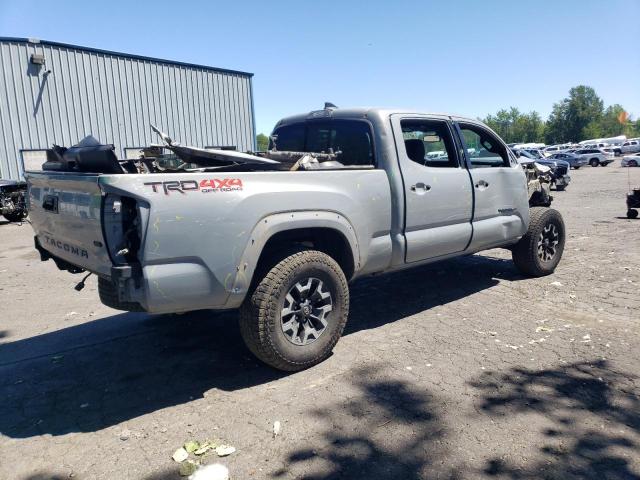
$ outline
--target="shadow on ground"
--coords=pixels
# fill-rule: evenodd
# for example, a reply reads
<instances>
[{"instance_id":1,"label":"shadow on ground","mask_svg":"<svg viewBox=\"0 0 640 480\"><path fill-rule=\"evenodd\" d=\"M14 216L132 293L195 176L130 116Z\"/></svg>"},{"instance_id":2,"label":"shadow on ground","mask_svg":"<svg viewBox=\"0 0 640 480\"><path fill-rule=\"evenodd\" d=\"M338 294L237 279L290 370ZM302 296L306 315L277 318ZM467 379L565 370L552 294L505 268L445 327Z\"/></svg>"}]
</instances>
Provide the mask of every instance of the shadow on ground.
<instances>
[{"instance_id":1,"label":"shadow on ground","mask_svg":"<svg viewBox=\"0 0 640 480\"><path fill-rule=\"evenodd\" d=\"M389 380L382 365L376 365L354 371L346 381L350 390L346 400L338 401L326 407L311 410L310 415L318 420L326 428L288 454L283 468L273 473L270 478L276 479L296 477L308 480L349 479L401 479L406 480L432 478L449 479L458 478L458 472L443 460L447 457L446 438L447 432L441 420L441 415L436 401L431 393L403 380L395 379ZM357 390L353 395L351 389Z\"/></svg>"},{"instance_id":2,"label":"shadow on ground","mask_svg":"<svg viewBox=\"0 0 640 480\"><path fill-rule=\"evenodd\" d=\"M42 434L61 435L71 432L95 431L162 408L188 402L213 388L231 391L268 382L285 374L263 366L250 355L241 340L235 313L203 311L185 315L154 316L132 313L119 314L22 340L0 344L0 397L4 400L0 405L0 433L16 438L23 438ZM511 262L487 257L473 256L357 282L352 289L352 311L345 335L364 329L374 328L488 288L498 283L497 277L519 279Z\"/></svg>"},{"instance_id":3,"label":"shadow on ground","mask_svg":"<svg viewBox=\"0 0 640 480\"><path fill-rule=\"evenodd\" d=\"M554 479L563 480L594 479L627 479L640 480L640 476L630 469L628 458L638 458L639 445L633 440L640 432L640 400L633 388L637 379L615 370L604 359L590 362L579 362L555 368L535 371L521 368L514 368L503 374L486 373L471 385L482 392L481 411L493 417L509 417L520 414L539 414L558 426L540 432L545 438L536 457L523 466L513 464L500 458L488 459L483 474L502 479Z\"/></svg>"}]
</instances>

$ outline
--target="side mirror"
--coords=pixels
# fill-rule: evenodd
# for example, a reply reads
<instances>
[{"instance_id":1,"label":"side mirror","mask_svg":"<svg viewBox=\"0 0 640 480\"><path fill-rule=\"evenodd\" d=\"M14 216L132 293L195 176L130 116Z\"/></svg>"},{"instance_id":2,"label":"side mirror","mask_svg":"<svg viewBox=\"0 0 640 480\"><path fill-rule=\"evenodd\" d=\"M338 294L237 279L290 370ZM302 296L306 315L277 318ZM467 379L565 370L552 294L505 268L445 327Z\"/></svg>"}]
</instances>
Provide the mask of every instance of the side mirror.
<instances>
[{"instance_id":1,"label":"side mirror","mask_svg":"<svg viewBox=\"0 0 640 480\"><path fill-rule=\"evenodd\" d=\"M520 158L521 156L521 152L518 150L514 150L514 155L515 153L516 158Z\"/></svg>"}]
</instances>

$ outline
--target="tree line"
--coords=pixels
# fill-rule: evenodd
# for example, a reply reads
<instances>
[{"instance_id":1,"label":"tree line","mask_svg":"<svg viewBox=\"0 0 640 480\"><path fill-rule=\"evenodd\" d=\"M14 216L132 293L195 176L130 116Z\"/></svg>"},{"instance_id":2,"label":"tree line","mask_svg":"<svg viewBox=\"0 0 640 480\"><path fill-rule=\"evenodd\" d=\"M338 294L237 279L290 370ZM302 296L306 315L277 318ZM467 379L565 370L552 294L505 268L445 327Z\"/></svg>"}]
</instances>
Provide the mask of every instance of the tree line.
<instances>
[{"instance_id":1,"label":"tree line","mask_svg":"<svg viewBox=\"0 0 640 480\"><path fill-rule=\"evenodd\" d=\"M629 138L640 137L640 119L631 120L626 110L618 103L605 108L603 102L592 87L581 85L571 88L568 96L554 105L549 117L545 122L535 110L525 114L515 107L500 110L494 115L489 115L481 120L491 127L508 143L528 143L533 142L551 144L577 142L588 139L603 138L625 135Z\"/></svg>"},{"instance_id":2,"label":"tree line","mask_svg":"<svg viewBox=\"0 0 640 480\"><path fill-rule=\"evenodd\" d=\"M549 117L545 122L537 111L524 113L515 107L500 110L481 120L492 128L508 143L539 143L554 144L576 142L588 139L612 137L625 134L628 138L640 137L640 119L632 120L621 104L614 104L605 108L603 102L592 87L581 85L570 89L568 96L554 105ZM268 150L269 137L261 133L257 135L258 151Z\"/></svg>"}]
</instances>

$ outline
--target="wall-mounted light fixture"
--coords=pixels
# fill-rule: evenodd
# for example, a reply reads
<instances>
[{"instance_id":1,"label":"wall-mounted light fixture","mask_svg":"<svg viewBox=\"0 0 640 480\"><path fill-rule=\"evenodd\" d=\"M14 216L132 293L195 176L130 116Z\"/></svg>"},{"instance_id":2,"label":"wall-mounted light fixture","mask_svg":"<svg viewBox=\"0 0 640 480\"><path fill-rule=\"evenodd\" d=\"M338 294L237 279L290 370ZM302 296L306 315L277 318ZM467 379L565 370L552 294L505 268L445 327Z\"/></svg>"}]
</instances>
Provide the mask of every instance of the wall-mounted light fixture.
<instances>
[{"instance_id":1,"label":"wall-mounted light fixture","mask_svg":"<svg viewBox=\"0 0 640 480\"><path fill-rule=\"evenodd\" d=\"M45 58L43 54L34 54L36 53L32 54L31 53L30 62L31 63L35 65L44 65L45 63Z\"/></svg>"}]
</instances>

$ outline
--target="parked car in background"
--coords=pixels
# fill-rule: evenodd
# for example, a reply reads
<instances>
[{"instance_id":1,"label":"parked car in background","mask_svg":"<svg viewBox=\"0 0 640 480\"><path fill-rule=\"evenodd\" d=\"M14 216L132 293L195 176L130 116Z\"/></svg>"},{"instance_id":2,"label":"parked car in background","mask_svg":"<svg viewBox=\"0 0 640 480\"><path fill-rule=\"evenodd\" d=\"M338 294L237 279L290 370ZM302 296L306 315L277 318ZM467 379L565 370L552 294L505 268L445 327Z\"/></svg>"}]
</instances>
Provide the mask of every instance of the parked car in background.
<instances>
[{"instance_id":1,"label":"parked car in background","mask_svg":"<svg viewBox=\"0 0 640 480\"><path fill-rule=\"evenodd\" d=\"M640 140L638 139L633 139L625 142L621 145L620 149L622 154L631 153L636 153L640 152Z\"/></svg>"},{"instance_id":2,"label":"parked car in background","mask_svg":"<svg viewBox=\"0 0 640 480\"><path fill-rule=\"evenodd\" d=\"M571 179L568 173L570 167L569 163L563 160L546 158L538 149L512 149L517 156L524 157L532 160L539 164L543 165L550 168L551 186L555 186L557 191L562 191L566 189Z\"/></svg>"},{"instance_id":3,"label":"parked car in background","mask_svg":"<svg viewBox=\"0 0 640 480\"><path fill-rule=\"evenodd\" d=\"M557 153L550 156L547 158L554 160L561 160L565 161L569 164L571 168L578 169L583 166L587 165L588 161L586 158L578 156L573 153L561 152L562 153Z\"/></svg>"},{"instance_id":4,"label":"parked car in background","mask_svg":"<svg viewBox=\"0 0 640 480\"><path fill-rule=\"evenodd\" d=\"M578 149L572 152L575 155L586 160L588 164L593 167L602 166L606 166L614 161L614 155L605 153L602 149Z\"/></svg>"},{"instance_id":5,"label":"parked car in background","mask_svg":"<svg viewBox=\"0 0 640 480\"><path fill-rule=\"evenodd\" d=\"M621 160L621 166L624 167L636 167L640 165L640 155L626 155L628 156L624 156Z\"/></svg>"},{"instance_id":6,"label":"parked car in background","mask_svg":"<svg viewBox=\"0 0 640 480\"><path fill-rule=\"evenodd\" d=\"M27 214L27 208L25 198L27 190L27 186L26 182L20 181L0 179L0 215L4 216L9 222L20 222L26 218Z\"/></svg>"}]
</instances>

